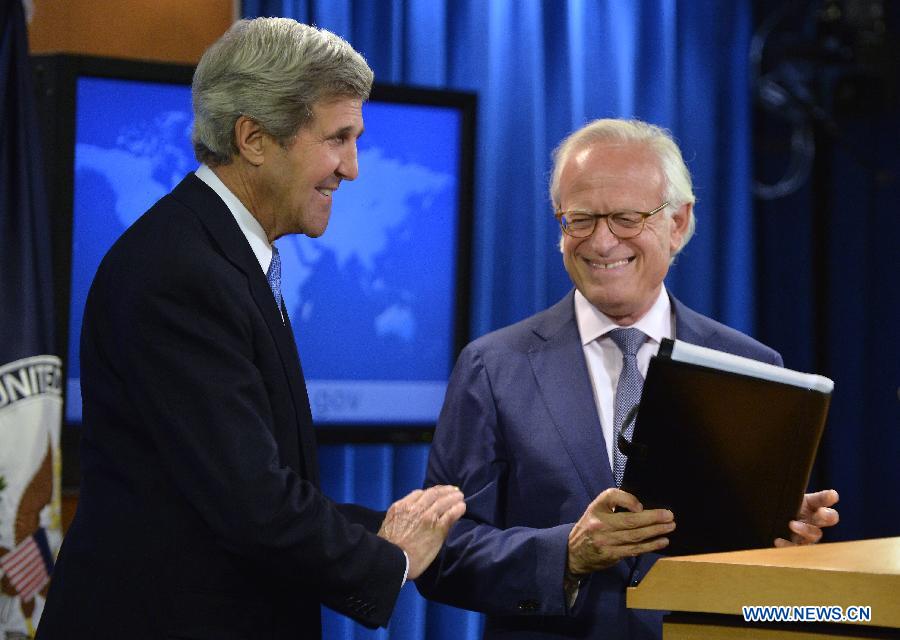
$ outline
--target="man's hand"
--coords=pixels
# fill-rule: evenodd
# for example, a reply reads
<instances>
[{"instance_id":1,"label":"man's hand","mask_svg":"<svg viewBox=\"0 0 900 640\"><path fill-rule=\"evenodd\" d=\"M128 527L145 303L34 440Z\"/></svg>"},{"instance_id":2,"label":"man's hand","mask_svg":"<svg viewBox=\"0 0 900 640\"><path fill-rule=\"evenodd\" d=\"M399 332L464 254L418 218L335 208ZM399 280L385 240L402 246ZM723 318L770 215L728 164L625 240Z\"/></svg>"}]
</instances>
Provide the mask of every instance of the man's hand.
<instances>
[{"instance_id":1,"label":"man's hand","mask_svg":"<svg viewBox=\"0 0 900 640\"><path fill-rule=\"evenodd\" d=\"M377 535L397 545L406 552L409 560L408 580L414 580L429 566L436 556L447 536L452 525L464 514L466 507L462 493L456 486L437 485L424 490L416 490L391 505Z\"/></svg>"},{"instance_id":2,"label":"man's hand","mask_svg":"<svg viewBox=\"0 0 900 640\"><path fill-rule=\"evenodd\" d=\"M839 513L831 507L839 501L839 495L834 489L805 494L796 520L791 521L788 526L791 531L791 540L777 538L774 542L775 547L784 547L798 545L813 544L819 541L823 535L822 528L832 526L839 522Z\"/></svg>"},{"instance_id":3,"label":"man's hand","mask_svg":"<svg viewBox=\"0 0 900 640\"><path fill-rule=\"evenodd\" d=\"M635 496L619 489L611 488L602 492L588 507L571 531L568 540L568 572L576 577L610 567L621 559L659 550L668 545L668 539L663 536L675 529L674 517L671 511L660 509L644 511L642 506ZM628 511L615 511L619 507Z\"/></svg>"}]
</instances>

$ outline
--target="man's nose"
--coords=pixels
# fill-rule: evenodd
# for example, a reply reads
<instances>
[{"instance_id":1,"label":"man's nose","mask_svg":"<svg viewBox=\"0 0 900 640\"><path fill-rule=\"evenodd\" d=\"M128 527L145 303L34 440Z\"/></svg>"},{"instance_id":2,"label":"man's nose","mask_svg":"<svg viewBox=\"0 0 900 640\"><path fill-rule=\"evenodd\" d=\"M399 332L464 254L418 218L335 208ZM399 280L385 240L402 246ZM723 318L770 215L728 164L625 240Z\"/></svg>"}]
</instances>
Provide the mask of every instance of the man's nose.
<instances>
[{"instance_id":1,"label":"man's nose","mask_svg":"<svg viewBox=\"0 0 900 640\"><path fill-rule=\"evenodd\" d=\"M594 230L588 240L591 247L597 251L602 252L607 250L613 247L619 243L620 239L611 232L608 225L607 218L597 218L595 224Z\"/></svg>"},{"instance_id":2,"label":"man's nose","mask_svg":"<svg viewBox=\"0 0 900 640\"><path fill-rule=\"evenodd\" d=\"M339 165L337 171L341 178L350 181L355 180L358 176L358 153L356 143L354 142L348 144L346 149L342 151L341 160Z\"/></svg>"}]
</instances>

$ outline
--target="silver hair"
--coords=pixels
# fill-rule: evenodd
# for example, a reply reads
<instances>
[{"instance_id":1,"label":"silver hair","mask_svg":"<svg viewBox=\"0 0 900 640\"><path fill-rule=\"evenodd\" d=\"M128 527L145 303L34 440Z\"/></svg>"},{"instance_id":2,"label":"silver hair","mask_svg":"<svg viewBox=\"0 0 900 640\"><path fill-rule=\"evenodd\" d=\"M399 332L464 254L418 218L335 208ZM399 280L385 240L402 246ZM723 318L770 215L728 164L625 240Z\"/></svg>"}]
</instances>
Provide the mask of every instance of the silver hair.
<instances>
[{"instance_id":1,"label":"silver hair","mask_svg":"<svg viewBox=\"0 0 900 640\"><path fill-rule=\"evenodd\" d=\"M344 40L332 33L285 18L258 18L237 22L203 54L193 76L192 95L194 118L192 140L197 160L213 166L229 164L238 151L234 138L234 124L242 114L254 120L281 145L287 147L300 129L313 118L313 105L320 101L346 97L367 100L373 81L373 73L363 57Z\"/></svg>"},{"instance_id":2,"label":"silver hair","mask_svg":"<svg viewBox=\"0 0 900 640\"><path fill-rule=\"evenodd\" d=\"M553 152L553 165L550 184L550 197L555 210L560 206L559 182L562 169L570 156L574 151L603 142L619 142L638 143L647 145L657 156L666 181L665 199L671 204L667 209L671 217L673 211L685 204L695 204L696 198L693 192L691 176L680 151L669 130L635 119L596 119L566 137ZM692 213L678 253L684 248L693 235L696 222Z\"/></svg>"}]
</instances>

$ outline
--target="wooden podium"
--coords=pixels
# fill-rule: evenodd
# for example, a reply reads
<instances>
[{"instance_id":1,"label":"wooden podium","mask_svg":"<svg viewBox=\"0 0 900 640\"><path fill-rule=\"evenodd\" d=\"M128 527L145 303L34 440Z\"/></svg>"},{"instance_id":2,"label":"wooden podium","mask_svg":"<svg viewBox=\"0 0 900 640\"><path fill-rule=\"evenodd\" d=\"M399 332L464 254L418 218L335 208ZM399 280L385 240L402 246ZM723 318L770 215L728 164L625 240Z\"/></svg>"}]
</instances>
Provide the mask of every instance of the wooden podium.
<instances>
[{"instance_id":1,"label":"wooden podium","mask_svg":"<svg viewBox=\"0 0 900 640\"><path fill-rule=\"evenodd\" d=\"M749 640L845 638L900 638L900 537L869 540L664 558L658 561L639 585L627 590L627 607L671 611L664 621L663 640L711 640L745 638ZM744 605L809 606L840 606L845 613L849 607L871 606L871 620L867 622L745 622L741 611Z\"/></svg>"}]
</instances>

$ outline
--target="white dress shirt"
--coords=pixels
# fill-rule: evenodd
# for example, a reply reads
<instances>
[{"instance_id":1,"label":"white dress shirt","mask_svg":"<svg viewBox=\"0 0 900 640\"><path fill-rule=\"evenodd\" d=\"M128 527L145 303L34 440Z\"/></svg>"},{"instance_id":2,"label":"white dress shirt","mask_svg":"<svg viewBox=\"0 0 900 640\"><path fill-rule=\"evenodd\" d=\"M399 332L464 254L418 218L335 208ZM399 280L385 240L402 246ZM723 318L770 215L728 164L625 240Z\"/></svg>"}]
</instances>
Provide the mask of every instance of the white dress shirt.
<instances>
[{"instance_id":1,"label":"white dress shirt","mask_svg":"<svg viewBox=\"0 0 900 640\"><path fill-rule=\"evenodd\" d=\"M215 191L224 202L235 219L241 231L247 240L262 269L263 273L267 274L273 255L273 250L264 230L258 221L240 200L207 165L201 164L194 174ZM282 312L282 321L284 321L284 316Z\"/></svg>"},{"instance_id":2,"label":"white dress shirt","mask_svg":"<svg viewBox=\"0 0 900 640\"><path fill-rule=\"evenodd\" d=\"M595 402L606 444L610 468L613 468L614 421L614 402L615 392L623 365L623 354L607 334L620 326L591 304L577 289L574 295L575 314L587 366L591 379ZM663 338L674 338L675 323L667 290L662 286L658 297L647 313L630 327L640 329L648 337L636 355L638 366L642 376L646 377L651 357L657 353Z\"/></svg>"},{"instance_id":3,"label":"white dress shirt","mask_svg":"<svg viewBox=\"0 0 900 640\"><path fill-rule=\"evenodd\" d=\"M240 229L246 238L264 273L267 273L273 256L272 246L268 241L265 231L255 217L237 197L206 164L201 164L195 173L197 177L215 191L224 202L235 219Z\"/></svg>"}]
</instances>

